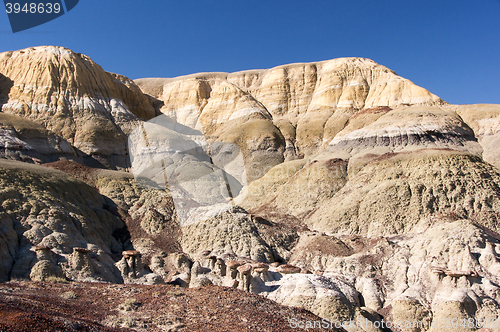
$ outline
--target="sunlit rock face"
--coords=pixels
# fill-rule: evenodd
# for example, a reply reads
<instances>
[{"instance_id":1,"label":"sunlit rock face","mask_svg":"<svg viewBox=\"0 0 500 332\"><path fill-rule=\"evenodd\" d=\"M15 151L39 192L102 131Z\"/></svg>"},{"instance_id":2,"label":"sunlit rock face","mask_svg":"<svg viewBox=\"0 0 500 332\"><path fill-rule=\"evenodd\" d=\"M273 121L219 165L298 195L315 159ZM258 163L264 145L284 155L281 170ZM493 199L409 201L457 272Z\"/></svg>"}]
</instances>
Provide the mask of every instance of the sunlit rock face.
<instances>
[{"instance_id":1,"label":"sunlit rock face","mask_svg":"<svg viewBox=\"0 0 500 332\"><path fill-rule=\"evenodd\" d=\"M500 146L500 105L488 104L478 104L474 105L449 105L449 109L455 111L471 128L474 132L478 142L483 149L483 159L499 168L500 168L500 151L497 146Z\"/></svg>"},{"instance_id":2,"label":"sunlit rock face","mask_svg":"<svg viewBox=\"0 0 500 332\"><path fill-rule=\"evenodd\" d=\"M88 57L61 47L46 46L30 48L18 51L0 53L0 105L2 112L18 116L42 126L57 138L60 149L69 154L73 154L89 165L113 168L126 168L128 164L126 153L126 144L127 136L141 118L148 119L154 117L154 110L146 98L132 81L123 76L106 72Z\"/></svg>"},{"instance_id":3,"label":"sunlit rock face","mask_svg":"<svg viewBox=\"0 0 500 332\"><path fill-rule=\"evenodd\" d=\"M0 281L25 277L34 280L60 279L152 284L167 282L184 287L221 285L258 293L280 303L305 308L324 318L336 320L419 321L426 325L451 318L483 320L500 316L499 279L500 210L499 105L452 105L369 59L349 58L232 73L204 73L175 78L150 78L131 81L122 76L106 72L87 57L59 47L39 47L0 54L0 158L5 159L0 164ZM401 331L420 331L402 326ZM66 174L43 167L58 168Z\"/></svg>"},{"instance_id":4,"label":"sunlit rock face","mask_svg":"<svg viewBox=\"0 0 500 332\"><path fill-rule=\"evenodd\" d=\"M326 141L326 145L343 128L351 116L363 109L385 106L393 108L404 105L440 105L444 103L441 99L428 91L397 75L391 70L368 59L358 58L341 58L323 62L285 65L266 70L255 70L232 73L205 73L170 79L141 79L136 81L143 91L163 101L164 105L160 111L166 114L173 111L184 113L180 121L186 124L199 116L201 121L200 126L209 134L218 137L223 136L226 130L231 130L235 125L258 119L270 121L279 129L285 141L282 143L286 149L285 158L292 159L301 154L310 155L315 153ZM260 131L260 135L247 133L245 137L246 141L264 139L264 132ZM273 125L267 128L272 137Z\"/></svg>"},{"instance_id":5,"label":"sunlit rock face","mask_svg":"<svg viewBox=\"0 0 500 332\"><path fill-rule=\"evenodd\" d=\"M260 257L250 250L247 256L269 262L282 259L295 265L294 270L304 272L281 277L274 267L262 274L253 273L248 262L243 261L233 281L224 280L208 263L204 281L257 292L279 302L306 308L323 317L338 319L357 319L380 320L379 312L389 319L421 321L427 331L432 323L450 317L488 319L497 315L500 307L492 272L497 261L500 184L497 144L499 105L450 105L431 93L368 59L348 58L315 63L286 65L267 70L256 70L233 73L205 73L169 79L142 79L136 81L142 91L165 103L158 110L181 124L198 129L208 142L227 142L237 144L241 150L247 173L247 190L241 206L253 215L252 220L232 213L234 227L256 225L244 236L227 230L228 214L188 226L190 235L183 235L183 248L191 253L204 248L223 256L224 250L241 255L245 247L232 245L252 235L252 248L263 248L261 241L268 245L270 254ZM252 177L248 165L257 156L265 156L267 169ZM274 242L285 226L292 243ZM265 222L273 228L272 236L266 234ZM417 331L411 327L400 326L403 331ZM307 275L308 270L322 276ZM477 277L485 282L478 287ZM215 222L208 232L206 225Z\"/></svg>"}]
</instances>

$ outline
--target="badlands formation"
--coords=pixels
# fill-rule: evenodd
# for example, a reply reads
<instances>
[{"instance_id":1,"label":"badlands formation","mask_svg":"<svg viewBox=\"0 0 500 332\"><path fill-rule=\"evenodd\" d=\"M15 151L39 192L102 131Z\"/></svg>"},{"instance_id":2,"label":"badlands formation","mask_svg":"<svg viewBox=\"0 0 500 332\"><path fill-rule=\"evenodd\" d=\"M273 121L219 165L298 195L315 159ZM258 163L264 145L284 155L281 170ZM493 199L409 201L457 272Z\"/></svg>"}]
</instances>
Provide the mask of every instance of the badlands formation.
<instances>
[{"instance_id":1,"label":"badlands formation","mask_svg":"<svg viewBox=\"0 0 500 332\"><path fill-rule=\"evenodd\" d=\"M500 331L500 156L500 105L453 105L369 59L347 58L232 73L204 73L174 78L146 78L133 81L121 75L108 73L86 56L61 47L36 47L0 54L0 281L31 280L36 281L59 280L155 285L165 283L209 292L219 285L258 294L282 305L308 309L319 320L364 322L342 327L347 331L386 331L379 322L402 323L391 331L443 331L454 320L453 331Z\"/></svg>"}]
</instances>

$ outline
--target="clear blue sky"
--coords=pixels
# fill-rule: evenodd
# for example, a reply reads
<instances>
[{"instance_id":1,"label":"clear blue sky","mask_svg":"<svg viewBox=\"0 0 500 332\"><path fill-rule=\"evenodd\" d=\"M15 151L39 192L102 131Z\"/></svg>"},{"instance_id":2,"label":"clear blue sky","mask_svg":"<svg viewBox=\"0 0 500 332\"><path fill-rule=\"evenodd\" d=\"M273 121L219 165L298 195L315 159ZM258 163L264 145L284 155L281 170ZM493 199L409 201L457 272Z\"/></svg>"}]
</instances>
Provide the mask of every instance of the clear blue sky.
<instances>
[{"instance_id":1,"label":"clear blue sky","mask_svg":"<svg viewBox=\"0 0 500 332\"><path fill-rule=\"evenodd\" d=\"M287 63L317 61L348 56L353 56L370 58L431 91L450 103L462 104L479 103L500 103L500 0L455 0L451 1L403 0L356 1L312 0L246 0L145 0L141 1L121 0L80 0L79 4L70 12L53 21L27 31L13 34L10 29L6 12L0 12L0 52L41 45L63 46L88 55L106 70L126 75L132 79L146 77L171 77L205 71L233 71L268 68Z\"/></svg>"}]
</instances>

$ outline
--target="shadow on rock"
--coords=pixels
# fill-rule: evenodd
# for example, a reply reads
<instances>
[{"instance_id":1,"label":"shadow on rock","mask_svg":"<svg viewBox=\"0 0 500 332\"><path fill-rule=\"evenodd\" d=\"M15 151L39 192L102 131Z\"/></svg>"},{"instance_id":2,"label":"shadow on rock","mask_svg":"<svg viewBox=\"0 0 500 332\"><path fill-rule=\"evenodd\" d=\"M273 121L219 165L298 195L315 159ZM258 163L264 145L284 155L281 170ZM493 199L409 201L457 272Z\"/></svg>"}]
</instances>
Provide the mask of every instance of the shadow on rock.
<instances>
[{"instance_id":1,"label":"shadow on rock","mask_svg":"<svg viewBox=\"0 0 500 332\"><path fill-rule=\"evenodd\" d=\"M12 80L5 76L1 74L0 75L0 111L3 105L3 104L7 103L9 94L12 87L14 83Z\"/></svg>"}]
</instances>

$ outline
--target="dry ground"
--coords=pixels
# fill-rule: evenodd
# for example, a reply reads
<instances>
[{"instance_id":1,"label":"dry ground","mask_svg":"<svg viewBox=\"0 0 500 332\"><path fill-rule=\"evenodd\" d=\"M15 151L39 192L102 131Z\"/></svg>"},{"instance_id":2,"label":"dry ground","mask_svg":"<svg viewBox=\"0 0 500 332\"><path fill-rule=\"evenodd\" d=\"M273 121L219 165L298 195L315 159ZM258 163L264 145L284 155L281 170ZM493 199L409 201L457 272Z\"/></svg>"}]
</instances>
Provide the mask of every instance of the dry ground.
<instances>
[{"instance_id":1,"label":"dry ground","mask_svg":"<svg viewBox=\"0 0 500 332\"><path fill-rule=\"evenodd\" d=\"M129 285L98 283L62 283L21 281L0 284L0 332L19 331L155 331L298 331L290 327L289 318L304 321L318 321L321 319L304 309L285 307L258 295L224 287L213 286L189 289L166 285L147 286L143 285Z\"/></svg>"}]
</instances>

